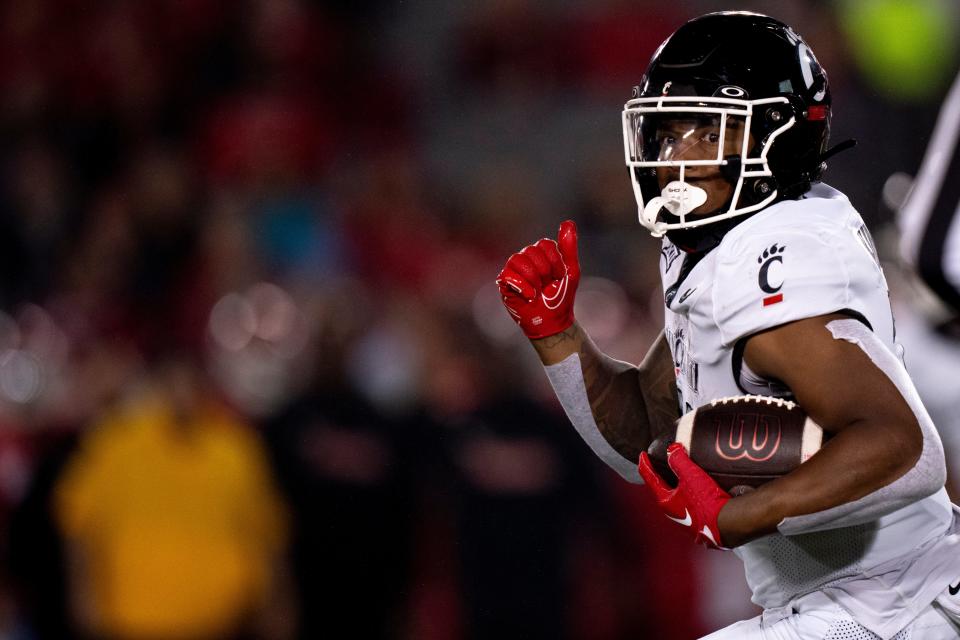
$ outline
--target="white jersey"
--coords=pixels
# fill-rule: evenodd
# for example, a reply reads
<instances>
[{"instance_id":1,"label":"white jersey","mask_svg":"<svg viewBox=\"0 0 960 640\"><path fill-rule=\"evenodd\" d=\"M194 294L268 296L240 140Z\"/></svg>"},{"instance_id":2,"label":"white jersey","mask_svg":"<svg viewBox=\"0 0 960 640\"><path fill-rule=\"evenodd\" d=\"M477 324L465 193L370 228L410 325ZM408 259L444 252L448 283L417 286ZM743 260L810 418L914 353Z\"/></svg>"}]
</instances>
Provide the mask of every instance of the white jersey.
<instances>
[{"instance_id":1,"label":"white jersey","mask_svg":"<svg viewBox=\"0 0 960 640\"><path fill-rule=\"evenodd\" d=\"M726 234L720 244L695 263L666 239L661 253L661 272L666 301L665 332L674 360L681 413L687 412L714 399L746 393L784 396L789 390L756 377L742 361L744 339L759 332L795 320L837 312L847 313L869 326L893 353L898 353L886 283L864 222L842 193L819 183L803 199L778 202L736 226ZM885 638L904 626L952 580L960 579L960 555L954 550L945 561L943 536L954 527L954 515L944 490L868 524L793 536L769 535L735 549L743 563L754 603L767 608L785 607L793 598L820 589L850 611L860 624Z\"/></svg>"}]
</instances>

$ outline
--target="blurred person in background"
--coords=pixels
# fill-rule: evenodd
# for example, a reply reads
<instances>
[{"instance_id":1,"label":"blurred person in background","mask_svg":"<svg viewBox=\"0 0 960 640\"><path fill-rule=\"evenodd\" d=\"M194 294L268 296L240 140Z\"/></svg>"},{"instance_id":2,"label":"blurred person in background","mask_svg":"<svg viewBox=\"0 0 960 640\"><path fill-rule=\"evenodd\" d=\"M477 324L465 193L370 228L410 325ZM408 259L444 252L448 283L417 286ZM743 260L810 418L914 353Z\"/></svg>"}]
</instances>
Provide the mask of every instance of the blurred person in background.
<instances>
[{"instance_id":1,"label":"blurred person in background","mask_svg":"<svg viewBox=\"0 0 960 640\"><path fill-rule=\"evenodd\" d=\"M38 638L58 638L71 636L66 578L66 562L61 531L52 505L55 488L85 429L98 418L105 407L111 406L121 397L128 384L139 376L142 365L141 356L126 341L92 339L81 348L75 348L63 370L54 374L57 364L51 353L37 360L42 372L36 403L28 403L16 412L24 422L15 430L29 437L33 456L24 470L27 476L23 494L16 507L10 529L10 566L14 574L18 600L18 624ZM47 328L55 340L64 338L54 324Z\"/></svg>"},{"instance_id":2,"label":"blurred person in background","mask_svg":"<svg viewBox=\"0 0 960 640\"><path fill-rule=\"evenodd\" d=\"M898 315L898 333L905 349L906 365L918 382L918 388L939 427L947 450L950 473L948 483L954 500L960 499L960 420L957 402L960 397L960 306L960 169L960 74L958 74L946 97L932 133L927 151L907 198L898 211L896 221L900 231L900 255L913 272L913 277L902 288L907 294L902 315Z\"/></svg>"},{"instance_id":3,"label":"blurred person in background","mask_svg":"<svg viewBox=\"0 0 960 640\"><path fill-rule=\"evenodd\" d=\"M477 640L497 638L610 640L631 637L692 636L703 629L700 617L683 605L692 594L689 555L681 543L667 545L677 553L670 556L671 574L662 575L656 558L631 553L631 546L663 530L662 523L649 524L641 517L624 520L620 514L637 506L610 486L613 479L591 467L587 455L546 394L531 393L515 351L507 352L479 342L468 348L458 341L444 345L429 372L427 407L440 447L432 465L445 494L431 491L429 504L453 514L453 560L463 600L462 637ZM657 580L659 587L643 604L620 597L619 584ZM635 536L627 544L627 531Z\"/></svg>"},{"instance_id":4,"label":"blurred person in background","mask_svg":"<svg viewBox=\"0 0 960 640\"><path fill-rule=\"evenodd\" d=\"M555 639L576 637L579 607L567 605L577 601L576 565L570 555L579 522L597 521L602 512L596 479L586 469L582 453L558 421L562 418L529 393L514 353L499 350L481 340L466 345L449 328L470 322L470 318L432 308L428 364L425 368L425 424L431 425L433 447L423 462L434 487L446 487L446 492L430 491L424 499L431 509L451 514L454 526L434 529L448 538L446 560L454 566L462 603L462 637L471 639L504 638ZM596 615L592 631L599 639L612 621Z\"/></svg>"},{"instance_id":5,"label":"blurred person in background","mask_svg":"<svg viewBox=\"0 0 960 640\"><path fill-rule=\"evenodd\" d=\"M149 373L147 386L137 389L103 417L85 434L54 488L54 509L65 540L70 607L74 628L83 637L128 639L167 638L215 639L244 637L278 639L291 637L296 623L286 564L287 517L284 505L278 496L263 447L243 421L217 402L195 357L172 352L161 357Z\"/></svg>"},{"instance_id":6,"label":"blurred person in background","mask_svg":"<svg viewBox=\"0 0 960 640\"><path fill-rule=\"evenodd\" d=\"M406 612L410 604L413 525L416 516L415 473L420 430L395 411L375 393L354 383L349 367L353 359L369 379L379 367L365 360L357 343L371 332L370 301L362 284L352 281L327 294L322 303L326 311L317 331L313 369L302 389L262 421L277 477L293 511L291 556L300 614L299 638L348 637L383 639L399 637L408 624ZM380 355L391 356L388 336L380 344ZM394 366L403 367L402 358L396 358Z\"/></svg>"}]
</instances>

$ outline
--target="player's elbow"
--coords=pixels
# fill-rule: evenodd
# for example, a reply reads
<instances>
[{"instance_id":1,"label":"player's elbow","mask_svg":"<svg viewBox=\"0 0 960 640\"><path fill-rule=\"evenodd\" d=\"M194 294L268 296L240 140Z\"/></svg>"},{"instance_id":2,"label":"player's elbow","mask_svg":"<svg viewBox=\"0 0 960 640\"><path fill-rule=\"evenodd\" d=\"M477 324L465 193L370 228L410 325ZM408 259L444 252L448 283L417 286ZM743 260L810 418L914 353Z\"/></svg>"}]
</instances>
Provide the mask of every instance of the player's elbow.
<instances>
[{"instance_id":1,"label":"player's elbow","mask_svg":"<svg viewBox=\"0 0 960 640\"><path fill-rule=\"evenodd\" d=\"M934 465L929 477L923 486L921 491L918 492L918 499L932 495L944 488L947 478L947 471L945 461L941 455L939 463Z\"/></svg>"},{"instance_id":2,"label":"player's elbow","mask_svg":"<svg viewBox=\"0 0 960 640\"><path fill-rule=\"evenodd\" d=\"M925 416L919 418L911 413L901 418L890 431L889 449L893 454L891 458L893 469L892 480L906 480L897 484L899 489L905 494L900 497L918 500L933 494L942 488L946 481L946 467L943 447L931 423L926 429L921 425L920 420L930 421Z\"/></svg>"},{"instance_id":3,"label":"player's elbow","mask_svg":"<svg viewBox=\"0 0 960 640\"><path fill-rule=\"evenodd\" d=\"M911 410L901 410L895 403L889 403L885 410L865 412L844 429L848 434L837 434L852 436L848 442L854 443L852 451L857 451L862 465L852 477L857 478L855 494L864 495L883 489L887 498L899 503L921 499L939 490L945 482L945 465L942 447L931 425L923 426L920 421L930 421L925 417L916 416Z\"/></svg>"},{"instance_id":4,"label":"player's elbow","mask_svg":"<svg viewBox=\"0 0 960 640\"><path fill-rule=\"evenodd\" d=\"M909 412L893 422L887 431L889 440L888 448L893 454L893 458L898 462L897 466L904 471L913 467L922 455L924 441L923 432L916 418Z\"/></svg>"},{"instance_id":5,"label":"player's elbow","mask_svg":"<svg viewBox=\"0 0 960 640\"><path fill-rule=\"evenodd\" d=\"M916 463L911 470L918 478L916 493L917 500L931 495L944 488L947 478L947 470L943 447L939 439L924 438L921 453Z\"/></svg>"},{"instance_id":6,"label":"player's elbow","mask_svg":"<svg viewBox=\"0 0 960 640\"><path fill-rule=\"evenodd\" d=\"M777 527L785 536L851 526L875 520L932 495L943 488L946 478L946 469L942 446L930 419L924 415L908 421L865 422L850 426L859 434L852 449L859 452L861 462L859 480L856 491L859 496L821 511L797 516L786 517Z\"/></svg>"}]
</instances>

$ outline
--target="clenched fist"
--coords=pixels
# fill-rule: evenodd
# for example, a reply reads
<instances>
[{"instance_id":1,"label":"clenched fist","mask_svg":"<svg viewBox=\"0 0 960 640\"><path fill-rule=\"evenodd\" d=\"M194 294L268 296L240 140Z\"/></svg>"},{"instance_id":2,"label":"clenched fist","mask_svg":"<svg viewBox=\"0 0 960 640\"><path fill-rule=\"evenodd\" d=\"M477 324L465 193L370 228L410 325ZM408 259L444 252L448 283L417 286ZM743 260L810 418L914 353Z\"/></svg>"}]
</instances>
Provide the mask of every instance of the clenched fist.
<instances>
[{"instance_id":1,"label":"clenched fist","mask_svg":"<svg viewBox=\"0 0 960 640\"><path fill-rule=\"evenodd\" d=\"M576 290L580 280L580 271L577 249L577 232L575 222L568 220L562 223L556 240L544 238L512 255L498 276L497 281L504 305L529 339L544 338L565 331L574 321L573 309Z\"/></svg>"}]
</instances>

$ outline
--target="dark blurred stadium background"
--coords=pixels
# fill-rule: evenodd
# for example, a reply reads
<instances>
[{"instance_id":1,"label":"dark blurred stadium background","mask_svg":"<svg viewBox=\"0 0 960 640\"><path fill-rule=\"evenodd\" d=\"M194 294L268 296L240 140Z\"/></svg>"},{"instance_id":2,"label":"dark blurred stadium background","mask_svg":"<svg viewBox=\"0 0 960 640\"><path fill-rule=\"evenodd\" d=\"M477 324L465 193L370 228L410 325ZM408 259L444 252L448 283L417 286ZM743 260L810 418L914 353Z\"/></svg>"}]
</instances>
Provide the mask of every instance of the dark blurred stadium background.
<instances>
[{"instance_id":1,"label":"dark blurred stadium background","mask_svg":"<svg viewBox=\"0 0 960 640\"><path fill-rule=\"evenodd\" d=\"M532 351L500 307L492 280L505 256L572 217L581 225L584 272L578 315L604 349L635 362L659 330L658 245L640 229L622 161L619 110L656 46L685 19L715 9L756 9L788 22L806 37L831 76L835 109L833 141L857 138L860 146L833 159L826 180L846 192L876 229L888 222L904 183L887 177L916 170L941 98L957 67L958 4L949 0L743 1L600 1L7 0L0 5L0 537L0 638L413 638L418 640L688 638L751 612L734 559L675 541L640 493L594 461L559 413Z\"/></svg>"}]
</instances>

